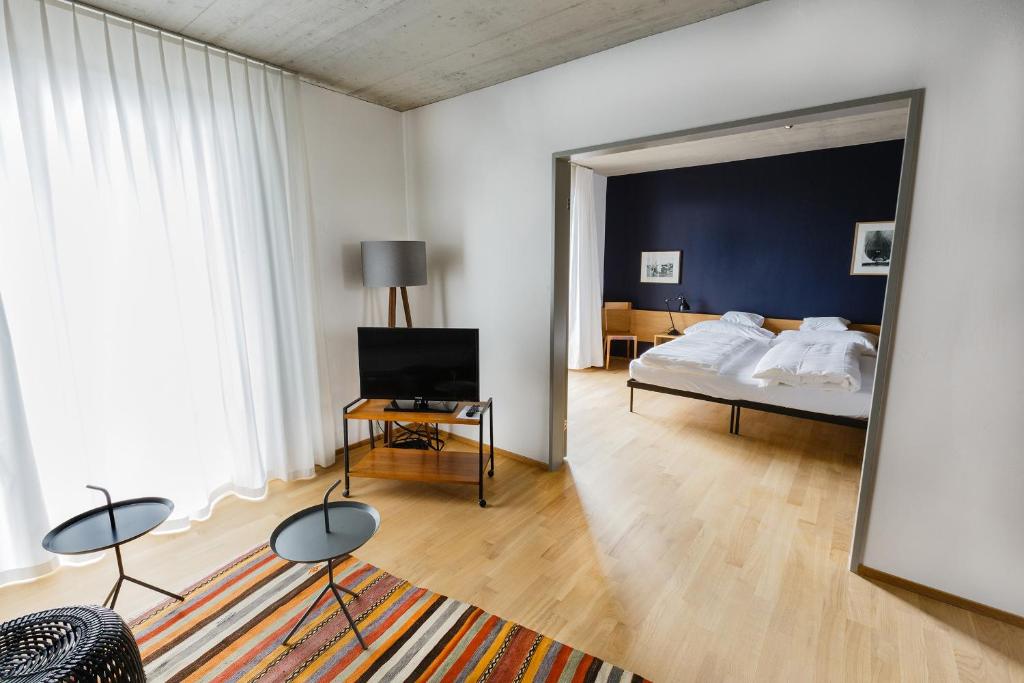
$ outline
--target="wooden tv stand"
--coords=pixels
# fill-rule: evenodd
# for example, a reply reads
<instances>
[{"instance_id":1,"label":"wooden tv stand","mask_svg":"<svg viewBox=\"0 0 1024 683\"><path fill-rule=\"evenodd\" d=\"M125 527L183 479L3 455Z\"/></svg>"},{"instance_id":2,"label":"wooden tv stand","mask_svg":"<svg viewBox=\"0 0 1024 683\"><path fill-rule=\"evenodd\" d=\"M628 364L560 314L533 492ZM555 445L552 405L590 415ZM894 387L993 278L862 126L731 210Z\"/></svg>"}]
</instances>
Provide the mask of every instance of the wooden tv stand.
<instances>
[{"instance_id":1,"label":"wooden tv stand","mask_svg":"<svg viewBox=\"0 0 1024 683\"><path fill-rule=\"evenodd\" d=\"M494 477L493 402L490 398L482 402L460 402L452 413L386 410L391 401L386 399L366 399L358 398L346 405L343 410L344 497L350 496L350 477L359 477L478 485L479 506L485 507L484 486L485 462L489 462L487 476ZM382 436L375 436L374 421L477 426L479 430L478 449L474 451L445 448L441 450L387 447ZM357 462L353 463L350 456L348 420L365 420L369 422L370 450ZM486 413L489 421L489 455L484 459L484 417ZM472 418L459 417L464 408L471 405L480 405L480 412Z\"/></svg>"}]
</instances>

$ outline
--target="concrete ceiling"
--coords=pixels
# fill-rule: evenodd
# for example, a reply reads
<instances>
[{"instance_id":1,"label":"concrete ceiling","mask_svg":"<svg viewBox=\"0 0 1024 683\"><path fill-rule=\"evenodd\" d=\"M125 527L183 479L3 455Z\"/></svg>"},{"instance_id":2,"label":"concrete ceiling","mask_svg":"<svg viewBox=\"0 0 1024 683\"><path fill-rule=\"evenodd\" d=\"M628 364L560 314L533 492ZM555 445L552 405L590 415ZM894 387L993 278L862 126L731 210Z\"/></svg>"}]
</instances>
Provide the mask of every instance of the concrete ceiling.
<instances>
[{"instance_id":1,"label":"concrete ceiling","mask_svg":"<svg viewBox=\"0 0 1024 683\"><path fill-rule=\"evenodd\" d=\"M738 129L647 142L618 149L590 152L573 155L572 160L607 176L612 176L703 165L892 140L903 139L906 132L908 109L907 103L898 102L809 116L798 119L780 119Z\"/></svg>"},{"instance_id":2,"label":"concrete ceiling","mask_svg":"<svg viewBox=\"0 0 1024 683\"><path fill-rule=\"evenodd\" d=\"M346 94L402 111L476 90L625 43L751 5L763 0L164 0L88 0L95 7L203 41L301 73Z\"/></svg>"}]
</instances>

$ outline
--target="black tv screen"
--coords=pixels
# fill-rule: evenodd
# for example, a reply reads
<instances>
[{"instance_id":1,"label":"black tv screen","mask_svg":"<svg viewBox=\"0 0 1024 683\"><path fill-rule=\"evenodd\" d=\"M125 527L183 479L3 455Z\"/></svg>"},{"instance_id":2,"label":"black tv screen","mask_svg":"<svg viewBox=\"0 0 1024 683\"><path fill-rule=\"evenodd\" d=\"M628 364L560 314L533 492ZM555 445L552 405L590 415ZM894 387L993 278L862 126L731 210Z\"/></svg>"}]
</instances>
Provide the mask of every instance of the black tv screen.
<instances>
[{"instance_id":1,"label":"black tv screen","mask_svg":"<svg viewBox=\"0 0 1024 683\"><path fill-rule=\"evenodd\" d=\"M438 401L479 401L479 333L478 329L359 327L358 334L360 393L362 398Z\"/></svg>"}]
</instances>

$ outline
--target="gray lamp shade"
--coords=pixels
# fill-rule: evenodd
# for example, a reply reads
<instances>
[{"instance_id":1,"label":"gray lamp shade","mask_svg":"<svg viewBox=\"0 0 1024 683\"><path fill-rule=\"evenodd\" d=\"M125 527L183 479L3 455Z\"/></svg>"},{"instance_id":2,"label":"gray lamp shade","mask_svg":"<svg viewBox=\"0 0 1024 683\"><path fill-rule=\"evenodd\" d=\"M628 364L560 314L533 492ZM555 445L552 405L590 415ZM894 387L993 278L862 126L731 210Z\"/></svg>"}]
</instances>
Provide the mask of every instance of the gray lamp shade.
<instances>
[{"instance_id":1,"label":"gray lamp shade","mask_svg":"<svg viewBox=\"0 0 1024 683\"><path fill-rule=\"evenodd\" d=\"M402 287L423 285L427 284L425 241L361 241L363 283L364 287Z\"/></svg>"}]
</instances>

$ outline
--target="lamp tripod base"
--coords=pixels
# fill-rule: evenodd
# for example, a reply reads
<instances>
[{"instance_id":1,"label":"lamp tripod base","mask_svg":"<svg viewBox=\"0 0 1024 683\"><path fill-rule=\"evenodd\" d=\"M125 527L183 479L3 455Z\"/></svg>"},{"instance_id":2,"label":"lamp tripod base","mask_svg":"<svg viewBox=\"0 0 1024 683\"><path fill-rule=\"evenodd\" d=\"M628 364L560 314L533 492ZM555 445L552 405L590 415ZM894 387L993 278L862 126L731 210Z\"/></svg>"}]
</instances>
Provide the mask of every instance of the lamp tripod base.
<instances>
[{"instance_id":1,"label":"lamp tripod base","mask_svg":"<svg viewBox=\"0 0 1024 683\"><path fill-rule=\"evenodd\" d=\"M411 316L411 311L406 287L389 287L388 315L388 327L392 328L396 327L397 321L397 300L398 292L400 291L403 309L407 327L413 327Z\"/></svg>"},{"instance_id":2,"label":"lamp tripod base","mask_svg":"<svg viewBox=\"0 0 1024 683\"><path fill-rule=\"evenodd\" d=\"M413 326L408 296L406 287L389 287L388 316L388 328L395 328L397 321L397 294L400 289L406 323L406 327L412 328ZM383 437L385 445L390 445L392 437L392 423L388 421L384 423L384 432ZM347 488L344 495L348 496Z\"/></svg>"}]
</instances>

